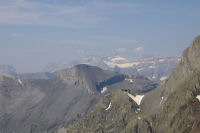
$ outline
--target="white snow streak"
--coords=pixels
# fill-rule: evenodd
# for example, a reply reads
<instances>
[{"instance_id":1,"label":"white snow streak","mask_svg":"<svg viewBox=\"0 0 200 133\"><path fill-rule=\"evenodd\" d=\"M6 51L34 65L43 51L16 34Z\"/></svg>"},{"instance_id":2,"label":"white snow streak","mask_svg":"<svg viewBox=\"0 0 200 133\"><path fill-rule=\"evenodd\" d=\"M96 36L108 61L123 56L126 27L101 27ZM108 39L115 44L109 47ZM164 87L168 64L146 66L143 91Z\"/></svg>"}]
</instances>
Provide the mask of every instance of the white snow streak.
<instances>
[{"instance_id":1,"label":"white snow streak","mask_svg":"<svg viewBox=\"0 0 200 133\"><path fill-rule=\"evenodd\" d=\"M111 101L109 105L105 110L106 110L106 111L110 109L111 107Z\"/></svg>"},{"instance_id":2,"label":"white snow streak","mask_svg":"<svg viewBox=\"0 0 200 133\"><path fill-rule=\"evenodd\" d=\"M144 70L144 68L140 68L136 70L139 72L143 70Z\"/></svg>"},{"instance_id":3,"label":"white snow streak","mask_svg":"<svg viewBox=\"0 0 200 133\"><path fill-rule=\"evenodd\" d=\"M23 84L20 78L18 78L18 81L20 85L24 85Z\"/></svg>"},{"instance_id":4,"label":"white snow streak","mask_svg":"<svg viewBox=\"0 0 200 133\"><path fill-rule=\"evenodd\" d=\"M160 105L162 103L163 99L163 97L161 97Z\"/></svg>"}]
</instances>

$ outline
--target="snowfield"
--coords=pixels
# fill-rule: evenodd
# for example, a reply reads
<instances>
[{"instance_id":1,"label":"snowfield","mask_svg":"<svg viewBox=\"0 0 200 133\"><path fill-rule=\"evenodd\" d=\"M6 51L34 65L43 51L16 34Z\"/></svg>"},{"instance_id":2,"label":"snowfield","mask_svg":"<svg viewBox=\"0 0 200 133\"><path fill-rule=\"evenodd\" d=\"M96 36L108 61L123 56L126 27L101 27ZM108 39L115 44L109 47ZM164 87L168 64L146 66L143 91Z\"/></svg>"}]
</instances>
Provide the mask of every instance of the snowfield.
<instances>
[{"instance_id":1,"label":"snowfield","mask_svg":"<svg viewBox=\"0 0 200 133\"><path fill-rule=\"evenodd\" d=\"M128 68L139 65L141 63L139 62L125 63L117 63L108 61L104 61L105 64L112 68L116 67L116 66L120 68Z\"/></svg>"},{"instance_id":2,"label":"snowfield","mask_svg":"<svg viewBox=\"0 0 200 133\"><path fill-rule=\"evenodd\" d=\"M144 96L145 95L139 95L133 96L132 94L128 93L126 94L139 105L140 105L141 102Z\"/></svg>"},{"instance_id":3,"label":"snowfield","mask_svg":"<svg viewBox=\"0 0 200 133\"><path fill-rule=\"evenodd\" d=\"M116 57L111 59L111 61L115 62L118 61L127 61L129 60L123 57L117 56Z\"/></svg>"}]
</instances>

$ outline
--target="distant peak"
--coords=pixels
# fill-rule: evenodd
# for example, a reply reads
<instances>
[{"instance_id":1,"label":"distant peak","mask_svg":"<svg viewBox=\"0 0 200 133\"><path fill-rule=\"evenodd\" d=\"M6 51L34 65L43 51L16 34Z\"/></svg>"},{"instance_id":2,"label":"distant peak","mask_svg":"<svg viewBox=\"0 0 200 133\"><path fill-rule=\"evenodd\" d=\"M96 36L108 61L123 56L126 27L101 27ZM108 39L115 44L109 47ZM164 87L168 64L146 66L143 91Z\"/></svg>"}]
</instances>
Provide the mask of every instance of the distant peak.
<instances>
[{"instance_id":1,"label":"distant peak","mask_svg":"<svg viewBox=\"0 0 200 133\"><path fill-rule=\"evenodd\" d=\"M90 67L90 65L84 64L80 64L73 66L76 68L86 68Z\"/></svg>"},{"instance_id":2,"label":"distant peak","mask_svg":"<svg viewBox=\"0 0 200 133\"><path fill-rule=\"evenodd\" d=\"M76 68L74 69L79 70L81 71L82 70L93 70L102 71L102 69L96 66L94 66L86 64L77 64L79 65L75 65L72 69Z\"/></svg>"}]
</instances>

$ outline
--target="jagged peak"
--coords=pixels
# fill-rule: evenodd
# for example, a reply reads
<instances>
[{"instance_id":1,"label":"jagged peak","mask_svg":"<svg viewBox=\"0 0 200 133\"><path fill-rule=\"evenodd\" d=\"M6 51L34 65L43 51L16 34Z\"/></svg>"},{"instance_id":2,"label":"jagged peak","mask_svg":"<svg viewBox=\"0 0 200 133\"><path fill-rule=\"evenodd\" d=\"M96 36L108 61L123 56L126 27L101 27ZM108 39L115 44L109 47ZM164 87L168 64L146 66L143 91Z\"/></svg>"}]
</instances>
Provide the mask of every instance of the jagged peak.
<instances>
[{"instance_id":1,"label":"jagged peak","mask_svg":"<svg viewBox=\"0 0 200 133\"><path fill-rule=\"evenodd\" d=\"M199 35L192 41L195 42L200 41L200 35Z\"/></svg>"},{"instance_id":2,"label":"jagged peak","mask_svg":"<svg viewBox=\"0 0 200 133\"><path fill-rule=\"evenodd\" d=\"M73 69L80 70L78 71L83 70L88 70L95 69L97 71L104 71L102 69L96 66L94 66L86 64L77 64L79 65L75 65L75 66L71 68Z\"/></svg>"},{"instance_id":3,"label":"jagged peak","mask_svg":"<svg viewBox=\"0 0 200 133\"><path fill-rule=\"evenodd\" d=\"M100 76L97 74L103 74L104 70L102 70L102 69L98 67L85 64L77 64L79 65L75 65L74 67L61 70L58 74L58 75L62 77L69 76L75 76L82 77L82 78L86 76L86 77L89 76Z\"/></svg>"},{"instance_id":4,"label":"jagged peak","mask_svg":"<svg viewBox=\"0 0 200 133\"><path fill-rule=\"evenodd\" d=\"M192 71L200 71L200 35L196 37L193 41L191 45L183 52L182 61L181 61L184 66L188 68Z\"/></svg>"},{"instance_id":5,"label":"jagged peak","mask_svg":"<svg viewBox=\"0 0 200 133\"><path fill-rule=\"evenodd\" d=\"M146 95L144 98L142 105L145 111L147 110L149 111L144 113L154 112L154 114L156 110L160 110L157 108L161 108L163 106L159 103L165 103L169 96L175 92L179 86L185 83L190 77L194 76L195 73L200 73L200 36L197 36L193 41L191 45L183 52L180 63L169 76L166 80L164 80L166 81L153 91Z\"/></svg>"},{"instance_id":6,"label":"jagged peak","mask_svg":"<svg viewBox=\"0 0 200 133\"><path fill-rule=\"evenodd\" d=\"M124 79L124 77L120 78L121 75L117 73L107 71L95 66L91 66L86 64L80 64L68 69L65 69L59 72L57 76L60 79L64 80L64 82L68 84L77 86L78 87L87 89L89 93L99 92L102 87L104 87L105 83L108 83L106 82L112 80L115 78L122 80ZM119 82L118 79L117 81ZM119 77L117 77L118 75Z\"/></svg>"}]
</instances>

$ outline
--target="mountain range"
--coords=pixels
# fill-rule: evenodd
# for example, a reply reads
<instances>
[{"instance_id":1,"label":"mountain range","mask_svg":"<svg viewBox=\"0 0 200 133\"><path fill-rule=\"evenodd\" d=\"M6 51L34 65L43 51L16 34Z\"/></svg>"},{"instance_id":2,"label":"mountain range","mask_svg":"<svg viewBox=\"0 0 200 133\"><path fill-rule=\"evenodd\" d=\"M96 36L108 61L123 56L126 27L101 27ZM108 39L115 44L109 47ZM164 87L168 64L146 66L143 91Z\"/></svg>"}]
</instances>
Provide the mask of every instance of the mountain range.
<instances>
[{"instance_id":1,"label":"mountain range","mask_svg":"<svg viewBox=\"0 0 200 133\"><path fill-rule=\"evenodd\" d=\"M110 93L102 98L86 115L70 125L66 126L65 130L69 133L79 132L81 133L85 132L92 133L101 133L105 132L114 133L118 132L121 133L199 133L200 129L200 62L200 35L194 39L190 47L184 51L179 64L173 71L167 79L160 86L148 93L143 95L142 99L140 94L136 94L131 96L128 91L121 90L117 90Z\"/></svg>"},{"instance_id":2,"label":"mountain range","mask_svg":"<svg viewBox=\"0 0 200 133\"><path fill-rule=\"evenodd\" d=\"M1 108L0 117L0 132L5 133L34 133L57 132L57 129L71 122L84 115L88 111L90 107L96 104L101 97L114 90L122 88L128 89L135 93L145 93L150 91L158 85L156 83L151 81L147 78L141 76L127 75L112 72L98 68L98 67L81 64L68 69L61 70L53 77L49 79L33 79L16 76L6 76L4 75L0 77L0 110Z\"/></svg>"},{"instance_id":3,"label":"mountain range","mask_svg":"<svg viewBox=\"0 0 200 133\"><path fill-rule=\"evenodd\" d=\"M200 39L200 35L194 39L192 43L183 53L182 58L167 58L167 61L162 59L148 58L142 62L131 61L119 56L105 59L103 65L93 66L86 62L72 67L50 72L31 74L2 74L0 77L0 132L3 133L89 133L199 133L200 129ZM140 76L143 74L134 73L134 69L138 72L141 67L156 70L160 68L155 66L168 66L166 61L170 62L170 59L175 68L174 70L170 70L171 74L168 76L158 85L156 79L161 80L162 75L156 76L152 75L146 77ZM161 72L171 69L171 65ZM106 63L109 67L102 69Z\"/></svg>"},{"instance_id":4,"label":"mountain range","mask_svg":"<svg viewBox=\"0 0 200 133\"><path fill-rule=\"evenodd\" d=\"M120 73L136 75L141 75L147 77L152 80L159 81L164 81L167 77L177 65L179 63L180 59L179 57L168 57L162 58L150 57L146 57L139 59L131 58L127 58L117 55L113 55L111 56L107 56L103 57L97 56L90 56L85 58L79 59L81 60L69 62L65 61L58 63L53 64L46 67L45 67L44 71L49 72L55 72L60 70L64 68L69 68L75 65L80 64L86 64L90 65L97 66L105 70L115 71Z\"/></svg>"},{"instance_id":5,"label":"mountain range","mask_svg":"<svg viewBox=\"0 0 200 133\"><path fill-rule=\"evenodd\" d=\"M0 65L0 75L12 75L33 79L49 79L55 76L60 70L73 67L74 66L80 64L85 64L99 67L105 70L107 70L115 72L124 73L122 74L140 75L144 76L159 83L164 81L178 64L181 58L177 57L168 57L162 58L150 57L146 57L139 59L126 58L118 55L113 55L111 56L102 57L98 56L92 56L86 57L76 61L71 61L69 62L65 61L58 63L52 64L45 67L41 72L33 73L24 73L18 74L15 69L14 67L6 65Z\"/></svg>"}]
</instances>

